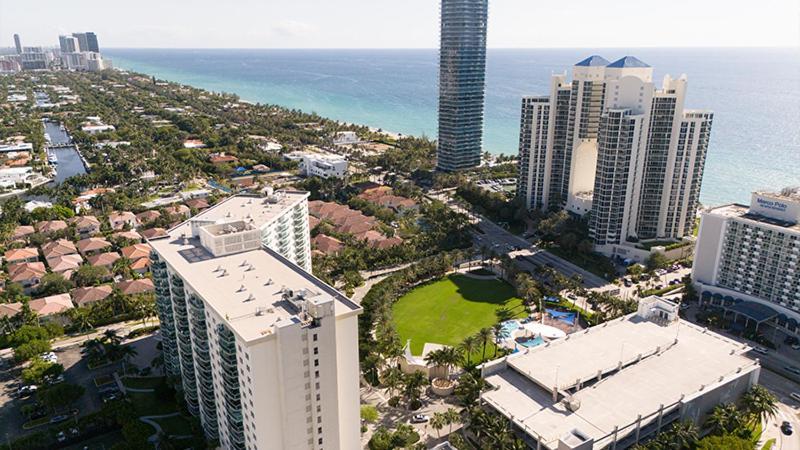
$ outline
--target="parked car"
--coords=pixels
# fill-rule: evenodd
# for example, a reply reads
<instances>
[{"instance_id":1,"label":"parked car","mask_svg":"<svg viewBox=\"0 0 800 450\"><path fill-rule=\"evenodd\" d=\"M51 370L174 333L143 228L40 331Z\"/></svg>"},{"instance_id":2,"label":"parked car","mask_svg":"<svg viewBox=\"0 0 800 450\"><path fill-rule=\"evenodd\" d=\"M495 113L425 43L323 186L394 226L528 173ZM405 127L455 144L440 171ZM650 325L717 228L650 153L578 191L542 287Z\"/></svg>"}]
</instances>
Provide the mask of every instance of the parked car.
<instances>
[{"instance_id":1,"label":"parked car","mask_svg":"<svg viewBox=\"0 0 800 450\"><path fill-rule=\"evenodd\" d=\"M794 344L790 347L795 350L800 350L800 344Z\"/></svg>"},{"instance_id":2,"label":"parked car","mask_svg":"<svg viewBox=\"0 0 800 450\"><path fill-rule=\"evenodd\" d=\"M422 414L417 414L411 417L411 423L424 423L429 421L429 416Z\"/></svg>"},{"instance_id":3,"label":"parked car","mask_svg":"<svg viewBox=\"0 0 800 450\"><path fill-rule=\"evenodd\" d=\"M58 416L54 416L50 419L50 423L53 424L60 423L65 421L69 419L71 417L68 415L56 415Z\"/></svg>"},{"instance_id":4,"label":"parked car","mask_svg":"<svg viewBox=\"0 0 800 450\"><path fill-rule=\"evenodd\" d=\"M785 370L796 375L800 375L800 368L799 368L796 366L788 366L784 367Z\"/></svg>"},{"instance_id":5,"label":"parked car","mask_svg":"<svg viewBox=\"0 0 800 450\"><path fill-rule=\"evenodd\" d=\"M44 377L43 381L47 384L49 385L56 384L64 382L64 376L60 374L60 375L53 377L55 376L49 375Z\"/></svg>"},{"instance_id":6,"label":"parked car","mask_svg":"<svg viewBox=\"0 0 800 450\"><path fill-rule=\"evenodd\" d=\"M41 355L42 360L54 364L58 362L58 358L54 352L48 352Z\"/></svg>"},{"instance_id":7,"label":"parked car","mask_svg":"<svg viewBox=\"0 0 800 450\"><path fill-rule=\"evenodd\" d=\"M768 354L768 349L759 346L755 346L754 348L753 346L753 351L754 351L760 354L764 355Z\"/></svg>"},{"instance_id":8,"label":"parked car","mask_svg":"<svg viewBox=\"0 0 800 450\"><path fill-rule=\"evenodd\" d=\"M121 393L115 392L111 392L106 394L102 395L102 400L105 404L106 403L117 400L121 398Z\"/></svg>"},{"instance_id":9,"label":"parked car","mask_svg":"<svg viewBox=\"0 0 800 450\"><path fill-rule=\"evenodd\" d=\"M790 397L796 401L800 403L800 393L792 392L791 394L790 392Z\"/></svg>"},{"instance_id":10,"label":"parked car","mask_svg":"<svg viewBox=\"0 0 800 450\"><path fill-rule=\"evenodd\" d=\"M57 434L57 440L60 444L61 443L65 442L67 438L64 432L62 431Z\"/></svg>"},{"instance_id":11,"label":"parked car","mask_svg":"<svg viewBox=\"0 0 800 450\"><path fill-rule=\"evenodd\" d=\"M793 428L791 423L787 421L784 421L781 425L781 430L783 434L788 435L792 435L793 433Z\"/></svg>"},{"instance_id":12,"label":"parked car","mask_svg":"<svg viewBox=\"0 0 800 450\"><path fill-rule=\"evenodd\" d=\"M571 293L567 295L568 299L575 301L579 300L578 299L578 297L574 294Z\"/></svg>"},{"instance_id":13,"label":"parked car","mask_svg":"<svg viewBox=\"0 0 800 450\"><path fill-rule=\"evenodd\" d=\"M31 395L37 391L38 389L39 388L35 385L26 385L28 386L23 386L18 389L18 396L21 397L26 397Z\"/></svg>"}]
</instances>

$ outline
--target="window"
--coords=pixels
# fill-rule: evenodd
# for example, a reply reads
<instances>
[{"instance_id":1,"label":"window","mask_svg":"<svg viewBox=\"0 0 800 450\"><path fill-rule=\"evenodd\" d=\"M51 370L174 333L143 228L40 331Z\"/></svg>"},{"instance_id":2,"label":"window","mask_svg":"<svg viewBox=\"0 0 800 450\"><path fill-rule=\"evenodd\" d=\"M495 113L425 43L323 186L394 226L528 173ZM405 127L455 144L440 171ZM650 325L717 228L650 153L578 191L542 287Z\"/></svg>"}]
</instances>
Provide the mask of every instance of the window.
<instances>
[{"instance_id":1,"label":"window","mask_svg":"<svg viewBox=\"0 0 800 450\"><path fill-rule=\"evenodd\" d=\"M319 376L319 371L315 371L315 378L319 378L320 374Z\"/></svg>"},{"instance_id":2,"label":"window","mask_svg":"<svg viewBox=\"0 0 800 450\"><path fill-rule=\"evenodd\" d=\"M314 355L318 355L318 347L314 347L313 352Z\"/></svg>"}]
</instances>

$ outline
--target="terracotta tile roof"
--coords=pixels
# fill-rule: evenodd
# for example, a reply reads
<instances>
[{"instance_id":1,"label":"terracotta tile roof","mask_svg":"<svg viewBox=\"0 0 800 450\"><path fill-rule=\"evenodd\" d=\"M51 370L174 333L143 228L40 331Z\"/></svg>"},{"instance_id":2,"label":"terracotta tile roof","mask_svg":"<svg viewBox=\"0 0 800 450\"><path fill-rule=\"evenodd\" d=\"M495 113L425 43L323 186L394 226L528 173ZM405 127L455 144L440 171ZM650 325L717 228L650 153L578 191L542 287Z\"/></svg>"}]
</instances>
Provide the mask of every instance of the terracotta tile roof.
<instances>
[{"instance_id":1,"label":"terracotta tile roof","mask_svg":"<svg viewBox=\"0 0 800 450\"><path fill-rule=\"evenodd\" d=\"M78 230L91 228L96 229L100 229L100 221L94 216L88 215L86 216L78 216L70 219L70 223L74 224Z\"/></svg>"},{"instance_id":2,"label":"terracotta tile roof","mask_svg":"<svg viewBox=\"0 0 800 450\"><path fill-rule=\"evenodd\" d=\"M80 254L70 254L68 255L58 256L53 258L47 259L47 263L53 273L62 273L77 269L84 262ZM64 275L65 279L68 276Z\"/></svg>"},{"instance_id":3,"label":"terracotta tile roof","mask_svg":"<svg viewBox=\"0 0 800 450\"><path fill-rule=\"evenodd\" d=\"M15 240L23 238L35 232L34 226L20 225L21 226L17 226L11 236L11 240Z\"/></svg>"},{"instance_id":4,"label":"terracotta tile roof","mask_svg":"<svg viewBox=\"0 0 800 450\"><path fill-rule=\"evenodd\" d=\"M313 216L309 216L309 230L312 230L318 226L321 221L321 220Z\"/></svg>"},{"instance_id":5,"label":"terracotta tile roof","mask_svg":"<svg viewBox=\"0 0 800 450\"><path fill-rule=\"evenodd\" d=\"M115 252L108 252L94 255L87 258L87 262L93 266L102 266L109 267L113 265L115 261L121 258L119 254Z\"/></svg>"},{"instance_id":6,"label":"terracotta tile roof","mask_svg":"<svg viewBox=\"0 0 800 450\"><path fill-rule=\"evenodd\" d=\"M153 229L149 229L141 231L141 235L147 239L152 239L158 237L166 236L167 234L165 229L161 228L151 228Z\"/></svg>"},{"instance_id":7,"label":"terracotta tile roof","mask_svg":"<svg viewBox=\"0 0 800 450\"><path fill-rule=\"evenodd\" d=\"M71 292L73 300L78 306L83 306L87 304L103 300L109 296L113 292L113 287L110 285L100 285L102 286L90 287L84 287L75 289Z\"/></svg>"},{"instance_id":8,"label":"terracotta tile roof","mask_svg":"<svg viewBox=\"0 0 800 450\"><path fill-rule=\"evenodd\" d=\"M4 258L8 263L12 263L20 261L25 261L34 259L38 259L38 249L31 247L15 249L5 251Z\"/></svg>"},{"instance_id":9,"label":"terracotta tile roof","mask_svg":"<svg viewBox=\"0 0 800 450\"><path fill-rule=\"evenodd\" d=\"M111 243L104 239L100 238L92 237L94 238L89 238L78 241L77 247L80 253L85 254L88 252L92 252L102 250L111 247Z\"/></svg>"},{"instance_id":10,"label":"terracotta tile roof","mask_svg":"<svg viewBox=\"0 0 800 450\"><path fill-rule=\"evenodd\" d=\"M148 270L151 264L150 257L145 257L143 258L139 258L133 261L129 266L132 270L136 271L143 272Z\"/></svg>"},{"instance_id":11,"label":"terracotta tile roof","mask_svg":"<svg viewBox=\"0 0 800 450\"><path fill-rule=\"evenodd\" d=\"M55 220L51 221L43 221L36 223L36 229L41 233L50 233L62 230L68 227L65 221L61 220Z\"/></svg>"},{"instance_id":12,"label":"terracotta tile roof","mask_svg":"<svg viewBox=\"0 0 800 450\"><path fill-rule=\"evenodd\" d=\"M23 306L21 302L16 302L12 303L4 303L0 304L0 317L12 317L19 313Z\"/></svg>"},{"instance_id":13,"label":"terracotta tile roof","mask_svg":"<svg viewBox=\"0 0 800 450\"><path fill-rule=\"evenodd\" d=\"M136 244L120 249L123 256L133 261L137 260L137 259L149 257L151 250L150 245L139 243L141 244Z\"/></svg>"},{"instance_id":14,"label":"terracotta tile roof","mask_svg":"<svg viewBox=\"0 0 800 450\"><path fill-rule=\"evenodd\" d=\"M193 208L199 210L208 209L209 205L207 200L202 198L196 198L194 199L190 199L185 201L185 203L188 207Z\"/></svg>"},{"instance_id":15,"label":"terracotta tile roof","mask_svg":"<svg viewBox=\"0 0 800 450\"><path fill-rule=\"evenodd\" d=\"M343 247L343 243L339 240L333 237L322 234L320 234L312 238L311 242L314 247L323 253L327 255L338 253Z\"/></svg>"},{"instance_id":16,"label":"terracotta tile roof","mask_svg":"<svg viewBox=\"0 0 800 450\"><path fill-rule=\"evenodd\" d=\"M175 205L164 208L165 213L169 215L179 215L188 216L190 213L190 209L186 205L178 204L180 205Z\"/></svg>"},{"instance_id":17,"label":"terracotta tile roof","mask_svg":"<svg viewBox=\"0 0 800 450\"><path fill-rule=\"evenodd\" d=\"M46 316L59 313L73 308L73 306L70 294L66 293L29 301L29 305L32 311L34 311L41 316Z\"/></svg>"},{"instance_id":18,"label":"terracotta tile roof","mask_svg":"<svg viewBox=\"0 0 800 450\"><path fill-rule=\"evenodd\" d=\"M154 287L153 282L148 278L142 278L144 279L130 280L124 281L117 283L117 287L123 294L128 295L143 293L148 292L154 292Z\"/></svg>"},{"instance_id":19,"label":"terracotta tile roof","mask_svg":"<svg viewBox=\"0 0 800 450\"><path fill-rule=\"evenodd\" d=\"M71 241L64 239L58 239L58 240L49 242L41 247L45 259L49 259L60 256L77 253L77 248Z\"/></svg>"},{"instance_id":20,"label":"terracotta tile roof","mask_svg":"<svg viewBox=\"0 0 800 450\"><path fill-rule=\"evenodd\" d=\"M12 282L18 282L30 280L36 278L40 278L46 274L46 270L42 262L34 262L32 263L25 263L13 264L8 266L9 278Z\"/></svg>"},{"instance_id":21,"label":"terracotta tile roof","mask_svg":"<svg viewBox=\"0 0 800 450\"><path fill-rule=\"evenodd\" d=\"M136 215L137 220L141 223L148 223L153 221L161 217L161 212L154 210L149 210L140 213Z\"/></svg>"},{"instance_id":22,"label":"terracotta tile roof","mask_svg":"<svg viewBox=\"0 0 800 450\"><path fill-rule=\"evenodd\" d=\"M119 231L121 232L116 232L112 234L112 238L117 239L125 239L135 241L142 241L142 236L138 232L134 231Z\"/></svg>"}]
</instances>

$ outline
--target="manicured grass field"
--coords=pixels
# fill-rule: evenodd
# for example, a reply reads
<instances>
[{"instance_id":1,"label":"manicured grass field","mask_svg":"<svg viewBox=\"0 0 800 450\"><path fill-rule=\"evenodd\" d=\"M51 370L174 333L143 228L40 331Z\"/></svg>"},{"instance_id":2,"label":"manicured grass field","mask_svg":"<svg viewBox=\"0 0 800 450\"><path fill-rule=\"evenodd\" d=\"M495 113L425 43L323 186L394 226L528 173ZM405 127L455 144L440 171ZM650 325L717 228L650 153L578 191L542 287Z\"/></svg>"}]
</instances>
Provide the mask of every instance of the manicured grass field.
<instances>
[{"instance_id":1,"label":"manicured grass field","mask_svg":"<svg viewBox=\"0 0 800 450\"><path fill-rule=\"evenodd\" d=\"M505 282L494 280L479 280L460 275L454 275L420 286L399 299L393 307L395 325L403 344L410 338L412 354L420 355L426 342L455 346L461 343L464 338L477 332L482 328L493 326L497 321L495 311L501 308L509 309L515 317L524 317L526 312L521 299L516 297L514 288Z\"/></svg>"}]
</instances>

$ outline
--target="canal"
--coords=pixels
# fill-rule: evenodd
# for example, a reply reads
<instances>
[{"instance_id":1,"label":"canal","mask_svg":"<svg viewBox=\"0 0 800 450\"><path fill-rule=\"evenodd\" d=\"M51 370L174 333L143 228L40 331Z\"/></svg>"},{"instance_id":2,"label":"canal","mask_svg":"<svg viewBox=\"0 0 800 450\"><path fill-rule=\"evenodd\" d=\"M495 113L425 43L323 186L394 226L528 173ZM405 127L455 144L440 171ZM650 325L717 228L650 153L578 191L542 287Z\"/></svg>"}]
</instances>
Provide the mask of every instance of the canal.
<instances>
[{"instance_id":1,"label":"canal","mask_svg":"<svg viewBox=\"0 0 800 450\"><path fill-rule=\"evenodd\" d=\"M46 136L48 141L48 155L54 155L56 160L54 166L56 173L54 180L54 184L60 184L69 177L86 173L86 169L77 148L73 145L70 137L66 131L62 129L59 123L48 121L44 122Z\"/></svg>"}]
</instances>

